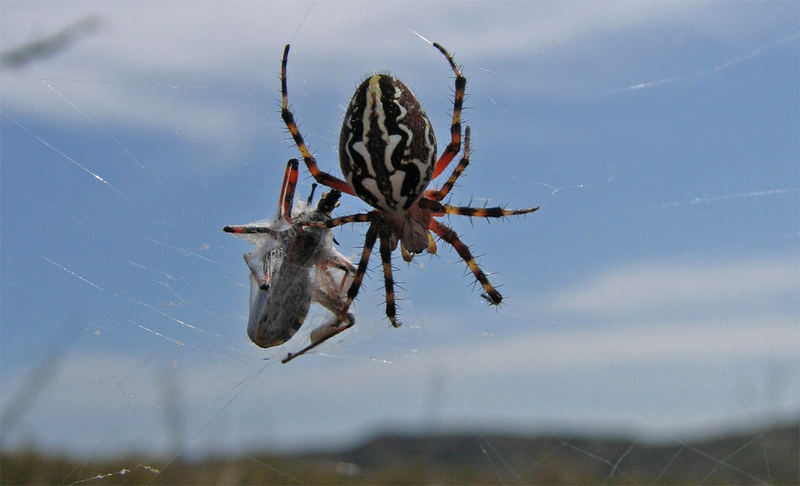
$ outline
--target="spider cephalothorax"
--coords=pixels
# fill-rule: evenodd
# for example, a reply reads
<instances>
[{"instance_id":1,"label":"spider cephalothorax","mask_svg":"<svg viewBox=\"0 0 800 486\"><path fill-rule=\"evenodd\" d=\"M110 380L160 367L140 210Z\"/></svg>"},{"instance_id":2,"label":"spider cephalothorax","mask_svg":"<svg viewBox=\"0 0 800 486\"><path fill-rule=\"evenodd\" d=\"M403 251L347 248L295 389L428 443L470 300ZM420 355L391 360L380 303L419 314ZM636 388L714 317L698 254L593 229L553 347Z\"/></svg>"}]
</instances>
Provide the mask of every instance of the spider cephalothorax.
<instances>
[{"instance_id":1,"label":"spider cephalothorax","mask_svg":"<svg viewBox=\"0 0 800 486\"><path fill-rule=\"evenodd\" d=\"M434 253L436 248L432 233L453 246L485 291L484 298L497 306L503 298L491 284L455 231L434 218L448 214L483 217L499 217L532 212L539 208L510 210L499 207L479 208L453 206L441 203L469 162L469 126L465 132L463 157L445 184L438 190L428 189L429 183L445 169L461 149L461 116L466 80L450 54L440 44L432 43L445 57L456 77L449 143L438 160L435 136L428 117L410 90L395 77L381 74L369 77L358 87L347 108L340 136L340 164L345 181L320 170L306 145L289 108L286 71L289 47L285 47L281 72L282 94L282 117L313 177L320 183L345 193L357 196L372 206L374 210L319 222L308 222L309 226L330 228L351 222L369 222L363 250L352 284L348 290L346 306L340 317L344 320L346 311L358 293L374 245L379 238L386 295L386 314L392 324L397 326L391 259L391 254L399 242L404 260L410 261L415 254L427 251ZM326 340L350 325L337 325L332 327ZM305 352L325 340L321 339L293 355L289 355L286 360Z\"/></svg>"}]
</instances>

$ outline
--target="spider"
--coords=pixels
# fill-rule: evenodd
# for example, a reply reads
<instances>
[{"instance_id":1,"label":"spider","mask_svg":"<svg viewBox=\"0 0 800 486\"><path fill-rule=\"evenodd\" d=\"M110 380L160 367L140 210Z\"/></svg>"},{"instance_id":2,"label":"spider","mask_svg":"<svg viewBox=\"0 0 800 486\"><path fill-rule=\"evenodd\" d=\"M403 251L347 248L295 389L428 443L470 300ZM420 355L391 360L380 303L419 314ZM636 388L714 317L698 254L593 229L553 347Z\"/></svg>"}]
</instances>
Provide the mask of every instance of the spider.
<instances>
[{"instance_id":1,"label":"spider","mask_svg":"<svg viewBox=\"0 0 800 486\"><path fill-rule=\"evenodd\" d=\"M356 270L351 262L334 248L331 229L305 226L307 222L328 220L332 211L338 204L341 194L336 189L325 193L315 207L311 207L315 183L306 204L298 203L293 212L293 201L298 175L298 161L294 158L288 162L284 175L277 212L273 220L238 226L225 226L223 230L249 240L255 247L254 251L243 256L251 272L250 300L247 333L251 340L260 347L266 348L282 344L291 338L304 322L312 301L319 303L331 311L335 316L311 332L311 343L321 339L342 321L349 327L354 324L354 317L345 309L346 291Z\"/></svg>"},{"instance_id":2,"label":"spider","mask_svg":"<svg viewBox=\"0 0 800 486\"><path fill-rule=\"evenodd\" d=\"M464 261L484 290L483 296L492 304L499 305L503 297L491 284L455 231L435 218L445 214L494 218L533 212L539 208L507 209L501 207L483 208L453 206L441 203L469 163L469 126L465 129L464 153L450 177L439 190L427 189L431 181L443 172L461 149L461 112L465 92L466 80L450 53L438 43L432 43L446 59L455 75L455 90L449 143L437 161L436 139L430 121L410 89L398 79L386 74L376 74L363 81L353 95L345 114L340 135L339 160L344 180L320 170L314 157L308 149L289 108L286 70L290 45L285 46L281 66L282 118L312 176L318 183L360 198L374 208L370 211L306 224L315 227L331 228L348 223L360 222L369 223L358 267L348 290L345 304L338 317L343 323L347 311L358 293L376 240L380 239L379 249L384 277L386 300L386 315L393 326L398 327L391 262L391 255L399 243L403 259L410 262L416 254L426 251L436 253L436 244L431 232L452 246ZM352 325L346 322L331 329L328 336L287 357L285 362L306 352Z\"/></svg>"}]
</instances>

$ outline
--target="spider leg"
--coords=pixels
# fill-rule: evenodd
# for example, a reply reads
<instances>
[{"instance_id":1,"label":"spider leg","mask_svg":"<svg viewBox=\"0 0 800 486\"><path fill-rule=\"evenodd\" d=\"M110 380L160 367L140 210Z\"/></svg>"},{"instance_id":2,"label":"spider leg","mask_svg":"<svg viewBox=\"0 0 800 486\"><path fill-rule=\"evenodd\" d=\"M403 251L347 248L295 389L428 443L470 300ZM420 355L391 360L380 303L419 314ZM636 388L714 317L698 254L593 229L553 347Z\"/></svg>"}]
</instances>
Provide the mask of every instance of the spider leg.
<instances>
[{"instance_id":1,"label":"spider leg","mask_svg":"<svg viewBox=\"0 0 800 486\"><path fill-rule=\"evenodd\" d=\"M287 221L291 221L291 212L293 204L293 199L298 177L298 163L297 159L290 159L287 163L281 188L278 205L278 210L275 219L281 219L282 215ZM223 228L224 232L243 234L252 234L265 233L277 238L278 233L270 228L257 226L237 225L230 225Z\"/></svg>"},{"instance_id":2,"label":"spider leg","mask_svg":"<svg viewBox=\"0 0 800 486\"><path fill-rule=\"evenodd\" d=\"M501 207L485 207L479 208L467 206L454 206L447 204L442 204L437 201L423 197L419 199L419 207L425 209L432 211L437 216L441 216L447 214L475 217L494 218L525 214L533 212L539 209L539 207L516 209L508 209Z\"/></svg>"},{"instance_id":3,"label":"spider leg","mask_svg":"<svg viewBox=\"0 0 800 486\"><path fill-rule=\"evenodd\" d=\"M311 221L303 223L304 226L319 228L332 228L350 223L361 222L369 222L374 221L375 216L375 212L372 211L368 213L359 213L330 219L322 221Z\"/></svg>"},{"instance_id":4,"label":"spider leg","mask_svg":"<svg viewBox=\"0 0 800 486\"><path fill-rule=\"evenodd\" d=\"M350 305L359 292L363 277L366 272L370 256L377 237L380 223L375 221L370 226L365 237L363 250L356 273L348 290L346 302L336 318L336 321L332 321L326 330L322 330L312 337L312 342L304 348L295 353L289 353L282 361L283 364L313 349L327 340L354 325L354 320L347 318L351 315L348 312ZM343 322L345 325L338 325Z\"/></svg>"},{"instance_id":5,"label":"spider leg","mask_svg":"<svg viewBox=\"0 0 800 486\"><path fill-rule=\"evenodd\" d=\"M468 125L465 129L464 146L464 152L462 158L445 184L437 191L426 191L426 197L436 201L441 201L449 192L452 188L461 174L462 174L469 164L470 146L470 128Z\"/></svg>"},{"instance_id":6,"label":"spider leg","mask_svg":"<svg viewBox=\"0 0 800 486\"><path fill-rule=\"evenodd\" d=\"M437 48L446 58L456 76L455 82L454 105L451 127L451 140L446 148L437 162L433 173L432 178L436 178L448 165L460 150L461 140L461 125L460 121L465 91L466 79L455 63L452 56L444 47L437 43L433 43L433 46Z\"/></svg>"},{"instance_id":7,"label":"spider leg","mask_svg":"<svg viewBox=\"0 0 800 486\"><path fill-rule=\"evenodd\" d=\"M483 287L486 293L485 298L491 303L498 306L502 300L501 294L492 286L487 277L477 264L468 248L459 238L456 232L439 221L432 220L430 227L440 238L451 245L465 262L477 280Z\"/></svg>"},{"instance_id":8,"label":"spider leg","mask_svg":"<svg viewBox=\"0 0 800 486\"><path fill-rule=\"evenodd\" d=\"M358 293L365 273L367 269L369 259L376 240L380 223L376 221L371 224L365 236L365 241L361 257L355 274L353 278L353 282L348 290L346 303L343 310L339 313L340 322L349 308L352 302Z\"/></svg>"},{"instance_id":9,"label":"spider leg","mask_svg":"<svg viewBox=\"0 0 800 486\"><path fill-rule=\"evenodd\" d=\"M399 327L400 325L396 318L396 309L391 261L391 256L392 252L390 239L390 235L384 230L380 236L380 253L382 264L384 277L386 300L386 314L390 321L393 327Z\"/></svg>"},{"instance_id":10,"label":"spider leg","mask_svg":"<svg viewBox=\"0 0 800 486\"><path fill-rule=\"evenodd\" d=\"M533 212L539 209L539 207L526 208L520 209L508 209L500 207L489 207L479 208L460 206L453 206L445 204L444 207L446 214L491 218L499 218L514 215L519 215Z\"/></svg>"},{"instance_id":11,"label":"spider leg","mask_svg":"<svg viewBox=\"0 0 800 486\"><path fill-rule=\"evenodd\" d=\"M321 171L317 165L315 159L308 149L300 133L288 104L288 95L286 71L290 46L287 44L284 50L281 67L281 82L282 104L281 116L301 154L311 174L317 182L324 185L348 194L355 195L354 190L344 181L328 173Z\"/></svg>"}]
</instances>

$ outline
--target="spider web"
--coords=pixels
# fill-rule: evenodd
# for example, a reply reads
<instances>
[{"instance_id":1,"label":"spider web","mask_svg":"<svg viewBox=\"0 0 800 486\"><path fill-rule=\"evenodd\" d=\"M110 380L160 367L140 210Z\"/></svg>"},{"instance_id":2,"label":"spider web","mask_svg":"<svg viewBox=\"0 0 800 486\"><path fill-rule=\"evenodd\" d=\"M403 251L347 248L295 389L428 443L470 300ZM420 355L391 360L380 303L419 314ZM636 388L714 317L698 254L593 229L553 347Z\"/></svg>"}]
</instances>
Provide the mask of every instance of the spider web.
<instances>
[{"instance_id":1,"label":"spider web","mask_svg":"<svg viewBox=\"0 0 800 486\"><path fill-rule=\"evenodd\" d=\"M57 480L66 485L108 481L181 482L180 470L203 470L202 459L220 457L232 479L243 463L279 482L305 484L320 480L269 454L351 450L333 457L332 471L356 479L374 461L405 457L379 440L385 434L443 439L465 433L476 476L493 483L561 482L567 469L550 470L559 460L596 469L594 482L670 482L681 468L697 468L688 482L792 483L781 471L786 462L770 444L774 428L798 424L798 178L797 5L654 5L594 4L586 9L560 4L476 6L473 13L439 5L423 17L397 5L373 6L368 22L354 18L356 6L247 4L193 7L171 2L156 10L141 4L47 6L4 3L3 10L2 105L2 446L4 456L27 450L76 460ZM494 223L448 218L507 299L499 310L485 306L458 256L441 241L438 256L421 256L410 265L394 260L402 328L391 329L383 315L383 280L376 254L355 307L356 326L288 365L278 363L287 351L297 350L330 314L315 305L300 333L285 345L263 351L247 339L248 271L240 256L250 247L222 233L222 225L272 216L286 159L297 156L276 112L281 46L290 40L289 96L302 131L323 169L336 174L339 123L352 89L369 70L388 69L412 87L431 118L443 148L451 109L452 79L441 57L417 35L444 43L468 76L465 122L472 127L473 161L452 193L454 204L543 206L535 215ZM340 251L357 263L366 226L349 225L335 232ZM672 446L641 475L637 463L653 445ZM364 211L364 203L345 197L334 216ZM727 450L702 441L730 433L741 434ZM297 198L306 199L312 182L303 164ZM434 441L416 445L432 455L446 446ZM753 450L760 461L742 466Z\"/></svg>"}]
</instances>

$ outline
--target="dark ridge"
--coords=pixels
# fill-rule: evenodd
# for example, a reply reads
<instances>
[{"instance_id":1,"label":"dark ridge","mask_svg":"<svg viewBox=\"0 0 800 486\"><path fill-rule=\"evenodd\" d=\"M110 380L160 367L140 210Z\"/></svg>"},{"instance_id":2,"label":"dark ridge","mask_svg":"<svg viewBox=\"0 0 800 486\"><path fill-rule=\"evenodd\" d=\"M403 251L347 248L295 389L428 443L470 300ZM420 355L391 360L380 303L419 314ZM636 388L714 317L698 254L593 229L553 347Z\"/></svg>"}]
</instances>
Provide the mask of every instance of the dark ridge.
<instances>
[{"instance_id":1,"label":"dark ridge","mask_svg":"<svg viewBox=\"0 0 800 486\"><path fill-rule=\"evenodd\" d=\"M378 436L353 448L297 454L250 453L235 457L201 459L124 457L113 460L88 461L48 455L34 451L3 452L0 464L0 484L170 484L613 484L800 485L800 424L794 423L711 438L658 444L617 437L608 438L572 435L529 436L487 433L460 433L427 435L389 434Z\"/></svg>"}]
</instances>

